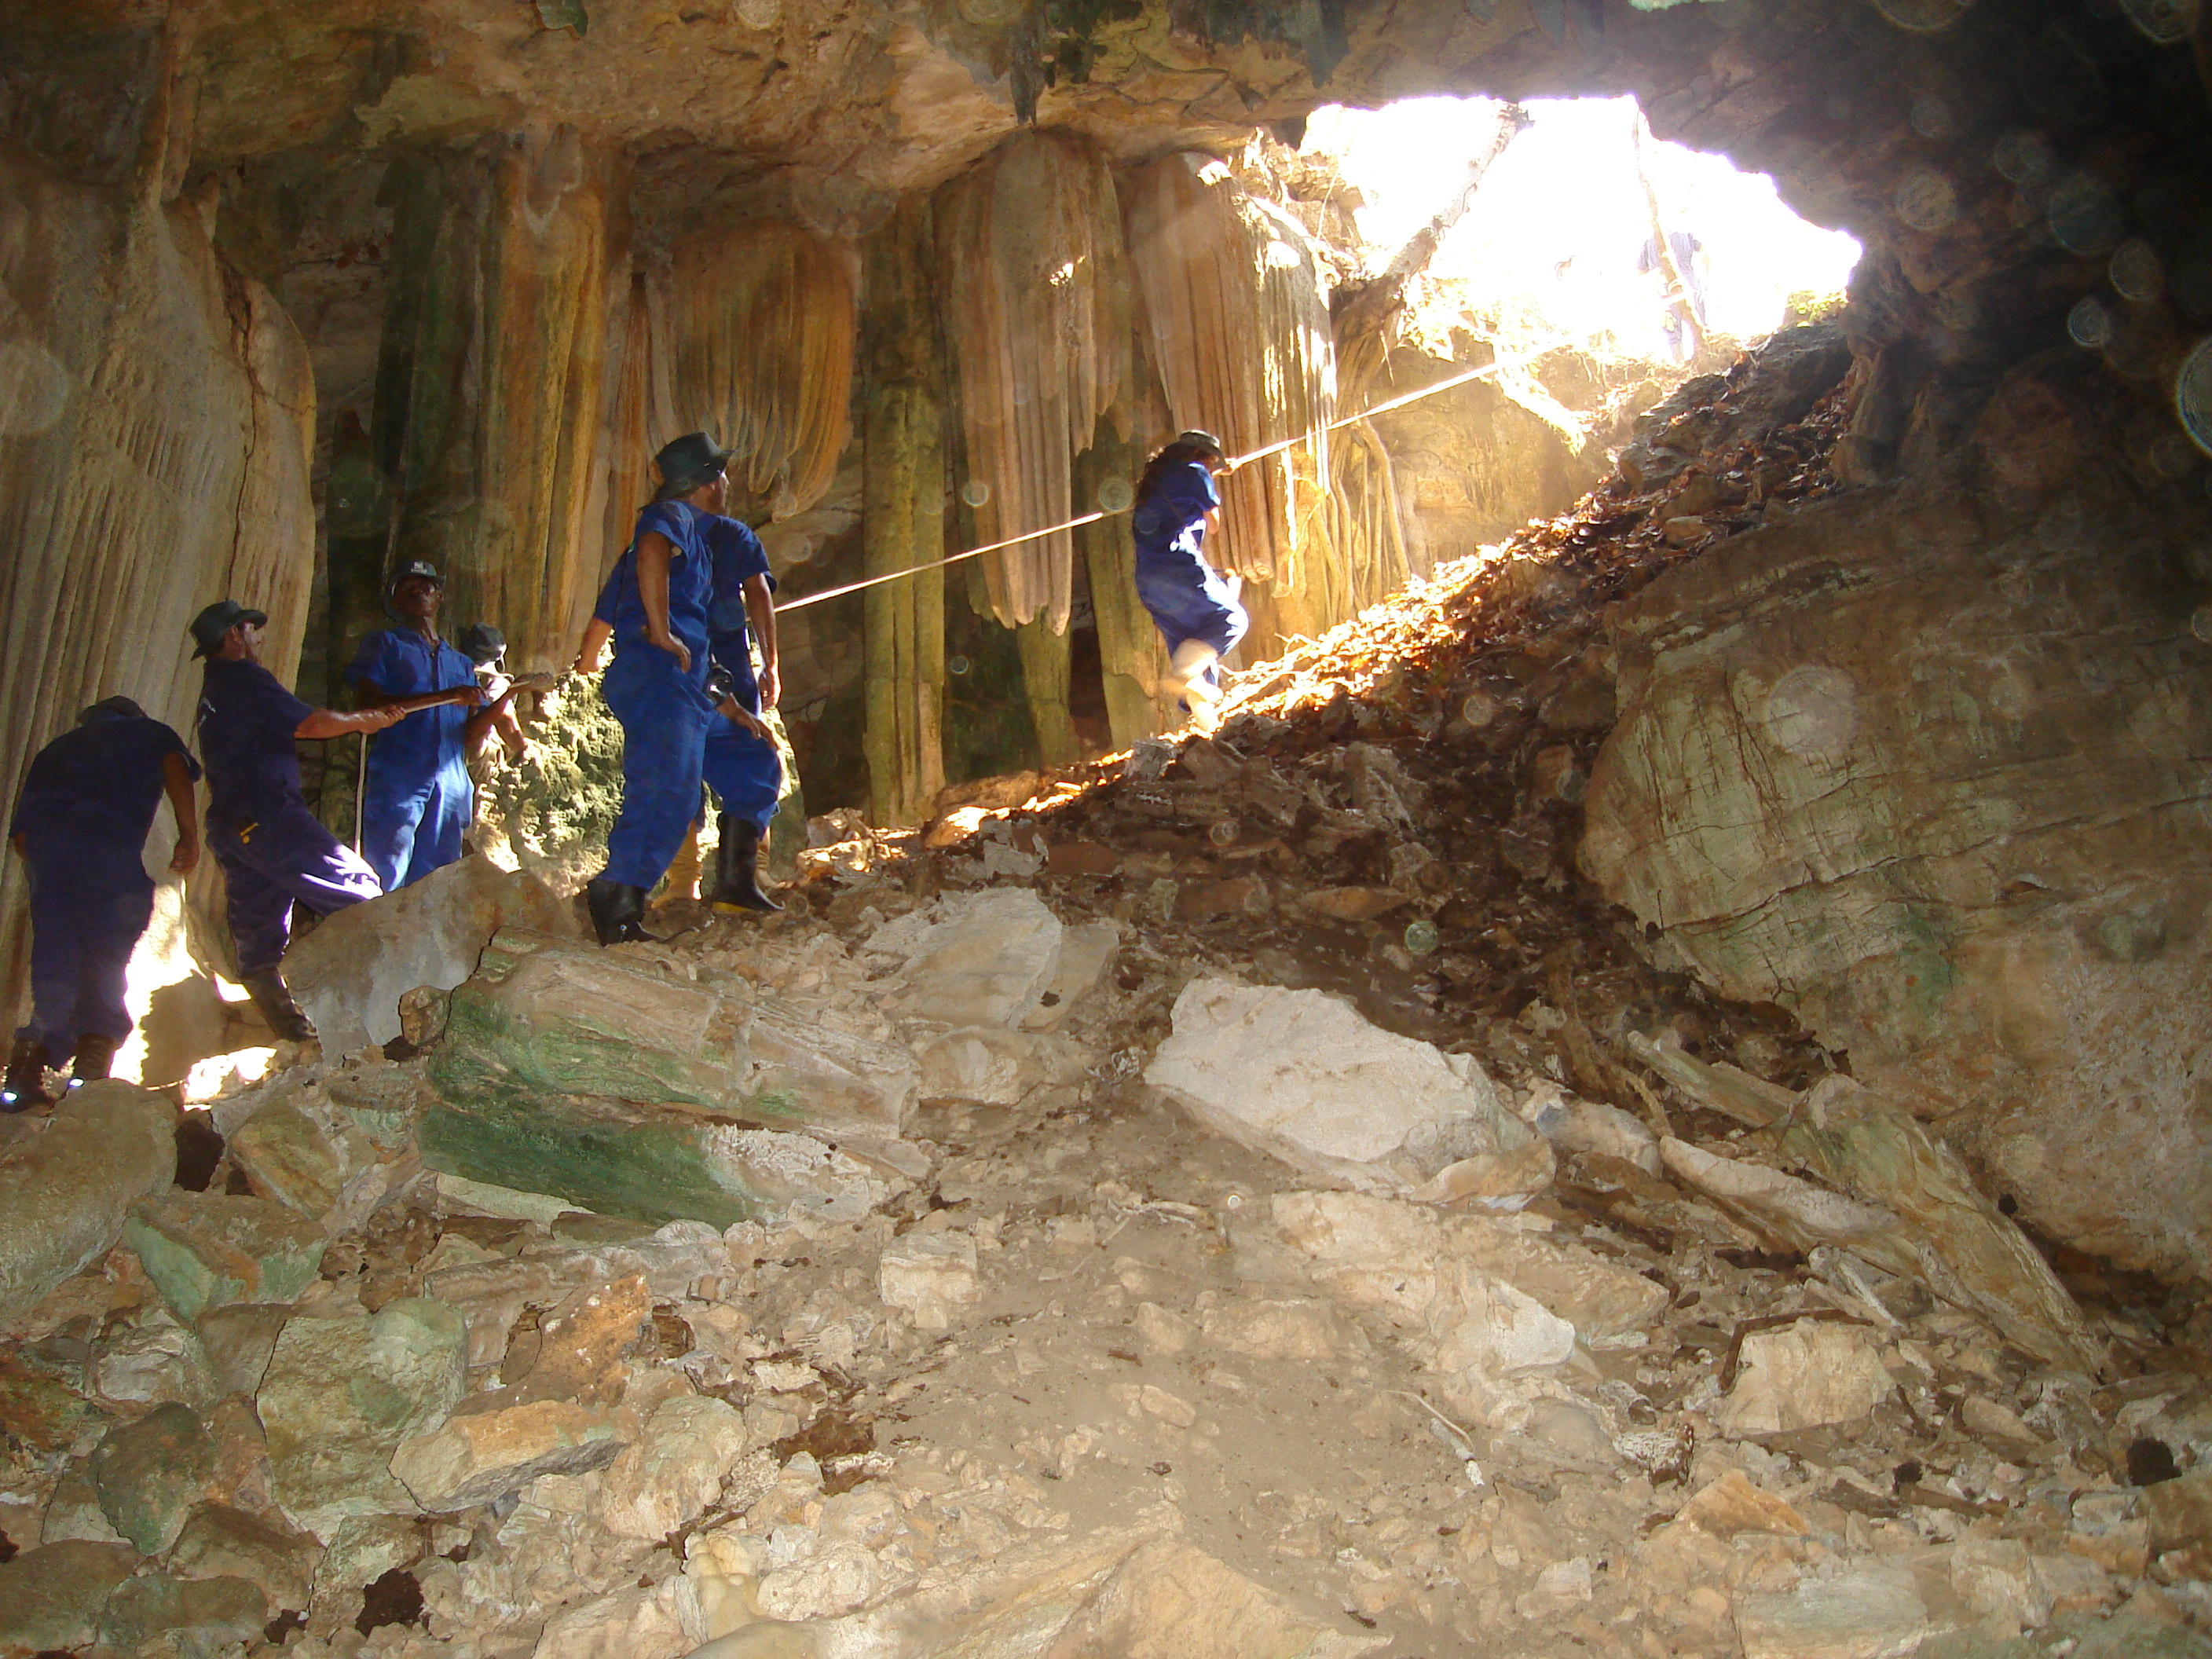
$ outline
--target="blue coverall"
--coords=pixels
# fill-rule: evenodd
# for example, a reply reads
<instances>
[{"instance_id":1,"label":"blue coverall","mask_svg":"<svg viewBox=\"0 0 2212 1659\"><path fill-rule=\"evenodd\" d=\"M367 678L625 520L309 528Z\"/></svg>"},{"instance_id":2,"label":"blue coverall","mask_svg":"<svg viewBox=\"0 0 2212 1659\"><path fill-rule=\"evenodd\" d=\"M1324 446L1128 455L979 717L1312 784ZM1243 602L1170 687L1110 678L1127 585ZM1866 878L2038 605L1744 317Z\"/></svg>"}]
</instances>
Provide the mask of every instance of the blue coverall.
<instances>
[{"instance_id":1,"label":"blue coverall","mask_svg":"<svg viewBox=\"0 0 2212 1659\"><path fill-rule=\"evenodd\" d=\"M317 820L302 797L294 732L313 710L283 688L267 670L253 661L210 659L206 665L198 729L210 787L207 845L226 873L228 917L241 975L276 969L289 939L292 907L295 900L321 915L380 895L377 873Z\"/></svg>"},{"instance_id":2,"label":"blue coverall","mask_svg":"<svg viewBox=\"0 0 2212 1659\"><path fill-rule=\"evenodd\" d=\"M1188 641L1198 640L1224 656L1247 632L1250 620L1224 578L1207 563L1202 553L1206 515L1220 500L1209 469L1195 460L1169 465L1134 509L1133 527L1135 547L1135 580L1139 597L1158 626L1170 653ZM1210 667L1206 677L1212 683L1218 678Z\"/></svg>"},{"instance_id":3,"label":"blue coverall","mask_svg":"<svg viewBox=\"0 0 2212 1659\"><path fill-rule=\"evenodd\" d=\"M46 746L33 759L9 823L9 834L23 836L31 878L33 1016L16 1036L41 1043L50 1055L68 1056L85 1036L123 1042L135 1024L125 1006L126 969L151 915L155 884L144 869L141 853L164 789L163 761L170 754L180 755L195 780L201 772L174 730L154 719L102 711Z\"/></svg>"},{"instance_id":4,"label":"blue coverall","mask_svg":"<svg viewBox=\"0 0 2212 1659\"><path fill-rule=\"evenodd\" d=\"M718 514L709 520L704 534L712 556L713 593L709 613L709 646L712 660L729 673L736 702L757 718L764 713L751 651L744 588L748 579L764 575L772 592L776 585L758 538L740 520ZM745 729L718 713L709 723L703 756L703 775L725 813L753 821L764 832L775 814L783 781L781 759L774 743Z\"/></svg>"},{"instance_id":5,"label":"blue coverall","mask_svg":"<svg viewBox=\"0 0 2212 1659\"><path fill-rule=\"evenodd\" d=\"M368 740L362 791L362 853L389 893L461 858L463 836L473 817L473 786L466 766L465 732L471 710L452 703L417 710ZM410 627L373 632L363 640L346 675L394 698L475 686L475 665L466 654Z\"/></svg>"},{"instance_id":6,"label":"blue coverall","mask_svg":"<svg viewBox=\"0 0 2212 1659\"><path fill-rule=\"evenodd\" d=\"M702 532L712 516L679 500L653 504L641 512L635 536L602 592L601 612L612 626L616 653L602 683L602 696L624 730L623 799L610 839L605 881L651 890L665 872L698 814L705 741L714 711L705 686L709 670L708 616L714 570ZM650 642L635 568L636 543L656 530L672 545L668 584L668 626L690 653L690 668Z\"/></svg>"}]
</instances>

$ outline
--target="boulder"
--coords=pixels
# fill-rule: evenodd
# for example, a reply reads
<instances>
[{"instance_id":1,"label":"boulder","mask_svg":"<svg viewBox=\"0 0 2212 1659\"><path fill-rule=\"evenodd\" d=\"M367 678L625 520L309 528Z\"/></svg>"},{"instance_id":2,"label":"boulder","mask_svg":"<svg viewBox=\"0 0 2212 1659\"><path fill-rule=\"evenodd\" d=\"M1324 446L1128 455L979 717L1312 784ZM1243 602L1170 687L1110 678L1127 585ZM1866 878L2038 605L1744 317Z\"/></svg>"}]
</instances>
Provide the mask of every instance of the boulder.
<instances>
[{"instance_id":1,"label":"boulder","mask_svg":"<svg viewBox=\"0 0 2212 1659\"><path fill-rule=\"evenodd\" d=\"M250 1581L234 1577L181 1579L143 1575L119 1586L109 1599L100 1620L100 1640L116 1653L139 1656L212 1656L261 1636L272 1612L262 1591Z\"/></svg>"},{"instance_id":2,"label":"boulder","mask_svg":"<svg viewBox=\"0 0 2212 1659\"><path fill-rule=\"evenodd\" d=\"M836 1162L817 1166L821 1186L804 1179L788 1148L730 1130L803 1128L820 1133L895 1136L918 1095L918 1072L911 1054L791 1009L736 975L687 980L640 946L605 951L511 930L486 951L483 972L454 993L447 1030L429 1068L438 1097L417 1127L422 1157L434 1170L495 1187L556 1196L584 1209L654 1223L691 1218L719 1227L848 1197L860 1176Z\"/></svg>"},{"instance_id":3,"label":"boulder","mask_svg":"<svg viewBox=\"0 0 2212 1659\"><path fill-rule=\"evenodd\" d=\"M403 1441L392 1458L390 1468L426 1512L447 1513L492 1503L544 1474L576 1474L607 1464L622 1449L613 1411L558 1400L544 1400L457 1413L439 1429Z\"/></svg>"},{"instance_id":4,"label":"boulder","mask_svg":"<svg viewBox=\"0 0 2212 1659\"><path fill-rule=\"evenodd\" d=\"M1051 976L1034 1006L1022 1016L1020 1023L1024 1030L1044 1031L1056 1030L1102 977L1118 951L1121 931L1115 922L1102 920L1066 927L1060 938L1059 954Z\"/></svg>"},{"instance_id":5,"label":"boulder","mask_svg":"<svg viewBox=\"0 0 2212 1659\"><path fill-rule=\"evenodd\" d=\"M467 1338L461 1319L444 1304L427 1298L404 1298L386 1304L374 1316L292 1319L277 1338L256 1403L266 1434L276 1498L294 1522L327 1540L348 1517L416 1512L414 1498L390 1471L391 1456L403 1440L436 1428L464 1395Z\"/></svg>"},{"instance_id":6,"label":"boulder","mask_svg":"<svg viewBox=\"0 0 2212 1659\"><path fill-rule=\"evenodd\" d=\"M1480 1188L1480 1170L1492 1161L1514 1173L1503 1193L1485 1195L1494 1205L1510 1208L1549 1182L1550 1158L1515 1158L1537 1137L1506 1109L1498 1091L1473 1060L1382 1030L1343 1001L1317 991L1246 986L1202 977L1186 985L1173 1007L1173 1033L1158 1048L1145 1073L1147 1082L1177 1101L1208 1127L1307 1171L1381 1194L1411 1191L1456 1164L1469 1192Z\"/></svg>"},{"instance_id":7,"label":"boulder","mask_svg":"<svg viewBox=\"0 0 2212 1659\"><path fill-rule=\"evenodd\" d=\"M182 1404L172 1403L159 1407L135 1422L112 1429L89 1457L89 1472L101 1510L116 1531L144 1554L159 1554L174 1542L191 1510L205 1498L216 1473L217 1448L200 1415Z\"/></svg>"},{"instance_id":8,"label":"boulder","mask_svg":"<svg viewBox=\"0 0 2212 1659\"><path fill-rule=\"evenodd\" d=\"M903 959L884 1001L886 1012L951 1026L1011 1026L1025 1021L1059 977L1066 929L1034 892L1021 887L945 895L928 908L894 919L876 930L864 948L871 953ZM1095 954L1095 940L1081 947L1082 957Z\"/></svg>"},{"instance_id":9,"label":"boulder","mask_svg":"<svg viewBox=\"0 0 2212 1659\"><path fill-rule=\"evenodd\" d=\"M1735 1437L1751 1437L1860 1421L1893 1391L1893 1382L1875 1346L1862 1326L1802 1319L1791 1326L1747 1334L1741 1344L1738 1376L1715 1419L1723 1432Z\"/></svg>"},{"instance_id":10,"label":"boulder","mask_svg":"<svg viewBox=\"0 0 2212 1659\"><path fill-rule=\"evenodd\" d=\"M12 1140L0 1155L0 1322L15 1319L118 1242L132 1202L170 1187L175 1174L174 1109L165 1097L120 1081L106 1080L69 1091L47 1119Z\"/></svg>"},{"instance_id":11,"label":"boulder","mask_svg":"<svg viewBox=\"0 0 2212 1659\"><path fill-rule=\"evenodd\" d=\"M301 1214L319 1220L331 1214L343 1196L347 1173L346 1160L338 1143L296 1097L271 1098L227 1136L225 1151L232 1164L244 1175L255 1194L285 1205Z\"/></svg>"},{"instance_id":12,"label":"boulder","mask_svg":"<svg viewBox=\"0 0 2212 1659\"><path fill-rule=\"evenodd\" d=\"M504 870L478 854L461 860L383 897L339 910L300 939L284 957L285 977L317 1029L326 1053L339 1055L401 1036L400 999L418 986L451 990L471 976L487 943L504 927L522 927L555 934L578 933L573 908L532 874Z\"/></svg>"},{"instance_id":13,"label":"boulder","mask_svg":"<svg viewBox=\"0 0 2212 1659\"><path fill-rule=\"evenodd\" d=\"M137 1560L133 1550L122 1544L70 1540L48 1543L0 1564L0 1653L35 1653L74 1650L89 1643L98 1629L100 1613L113 1589L131 1577Z\"/></svg>"},{"instance_id":14,"label":"boulder","mask_svg":"<svg viewBox=\"0 0 2212 1659\"><path fill-rule=\"evenodd\" d=\"M619 1452L602 1477L598 1510L599 1521L611 1530L625 1537L657 1541L702 1514L720 1492L724 1477L744 1453L748 1443L744 1418L726 1402L708 1396L686 1395L663 1401L648 1417L635 1443Z\"/></svg>"},{"instance_id":15,"label":"boulder","mask_svg":"<svg viewBox=\"0 0 2212 1659\"><path fill-rule=\"evenodd\" d=\"M1952 1136L2039 1233L2168 1279L2201 1279L2212 1256L2212 1119L2202 1104L2200 1055L2212 1039L2212 874L2203 856L2212 707L2207 646L2185 626L2168 534L2141 496L2110 494L2103 464L2075 467L2046 499L2009 489L1998 470L1835 495L1678 566L1607 613L1619 663L1620 718L1593 765L1578 860L1601 892L1661 933L1660 948L1731 997L1786 1006L1832 1048L1849 1050L1855 1077Z\"/></svg>"},{"instance_id":16,"label":"boulder","mask_svg":"<svg viewBox=\"0 0 2212 1659\"><path fill-rule=\"evenodd\" d=\"M267 1518L220 1504L207 1504L191 1512L168 1554L167 1571L180 1578L239 1578L257 1585L274 1609L306 1610L321 1547L311 1535L287 1528Z\"/></svg>"},{"instance_id":17,"label":"boulder","mask_svg":"<svg viewBox=\"0 0 2212 1659\"><path fill-rule=\"evenodd\" d=\"M879 1259L878 1292L884 1304L909 1312L918 1329L933 1331L949 1330L958 1316L981 1299L974 1237L964 1233L915 1231L895 1240Z\"/></svg>"},{"instance_id":18,"label":"boulder","mask_svg":"<svg viewBox=\"0 0 2212 1659\"><path fill-rule=\"evenodd\" d=\"M282 1204L252 1196L173 1191L132 1205L124 1237L173 1310L183 1319L195 1322L207 1310L238 1304L285 1304L295 1300L317 1274L326 1241L322 1227Z\"/></svg>"},{"instance_id":19,"label":"boulder","mask_svg":"<svg viewBox=\"0 0 2212 1659\"><path fill-rule=\"evenodd\" d=\"M1908 1567L1882 1562L1852 1563L1830 1578L1808 1577L1788 1594L1743 1595L1735 1601L1735 1618L1745 1659L1879 1659L1880 1656L1909 1654L1948 1626L1932 1618Z\"/></svg>"},{"instance_id":20,"label":"boulder","mask_svg":"<svg viewBox=\"0 0 2212 1659\"><path fill-rule=\"evenodd\" d=\"M1009 1105L1019 1103L1033 1088L1080 1081L1092 1057L1089 1049L1065 1039L1025 1030L987 1027L968 1027L948 1031L927 1041L918 1049L923 1097Z\"/></svg>"}]
</instances>

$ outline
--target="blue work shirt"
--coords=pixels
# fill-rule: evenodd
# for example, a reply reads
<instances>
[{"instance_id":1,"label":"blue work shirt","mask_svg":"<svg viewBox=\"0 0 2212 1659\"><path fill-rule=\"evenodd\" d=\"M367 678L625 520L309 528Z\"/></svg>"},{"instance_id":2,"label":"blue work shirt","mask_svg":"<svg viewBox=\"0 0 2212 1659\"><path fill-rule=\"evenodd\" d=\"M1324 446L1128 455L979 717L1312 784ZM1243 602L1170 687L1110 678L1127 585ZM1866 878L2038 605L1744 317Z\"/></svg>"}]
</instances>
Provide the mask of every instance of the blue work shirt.
<instances>
[{"instance_id":1,"label":"blue work shirt","mask_svg":"<svg viewBox=\"0 0 2212 1659\"><path fill-rule=\"evenodd\" d=\"M206 665L197 727L210 787L210 823L238 825L272 814L289 801L304 805L294 732L315 709L287 690L265 667L246 659L210 659Z\"/></svg>"},{"instance_id":2,"label":"blue work shirt","mask_svg":"<svg viewBox=\"0 0 2212 1659\"><path fill-rule=\"evenodd\" d=\"M716 517L679 500L651 504L641 513L631 545L613 570L603 594L606 618L611 624L617 653L642 649L665 655L647 638L647 618L636 577L635 547L649 532L659 532L672 547L668 584L668 623L671 633L691 651L696 675L703 680L708 650L708 613L713 594L713 562L704 540L705 526Z\"/></svg>"},{"instance_id":3,"label":"blue work shirt","mask_svg":"<svg viewBox=\"0 0 2212 1659\"><path fill-rule=\"evenodd\" d=\"M400 697L473 687L477 682L473 662L464 652L410 628L394 628L371 634L363 640L346 672L349 680L364 681L387 696ZM422 783L448 769L465 768L465 734L472 711L457 704L446 704L417 710L374 736L368 749L370 775Z\"/></svg>"},{"instance_id":4,"label":"blue work shirt","mask_svg":"<svg viewBox=\"0 0 2212 1659\"><path fill-rule=\"evenodd\" d=\"M1164 470L1152 490L1135 507L1132 526L1139 569L1152 562L1182 564L1194 559L1201 560L1206 514L1219 505L1220 497L1212 476L1204 465L1194 460L1177 463Z\"/></svg>"},{"instance_id":5,"label":"blue work shirt","mask_svg":"<svg viewBox=\"0 0 2212 1659\"><path fill-rule=\"evenodd\" d=\"M177 732L152 718L104 712L56 738L34 757L9 820L9 835L23 835L35 860L77 868L113 863L136 869L164 790L164 760L172 753L182 757L191 779L202 774Z\"/></svg>"},{"instance_id":6,"label":"blue work shirt","mask_svg":"<svg viewBox=\"0 0 2212 1659\"><path fill-rule=\"evenodd\" d=\"M717 514L709 520L703 535L710 554L713 581L709 616L710 654L714 662L728 671L735 682L738 701L757 714L757 680L752 657L744 585L753 576L766 577L770 592L777 586L763 546L755 532L741 520Z\"/></svg>"}]
</instances>

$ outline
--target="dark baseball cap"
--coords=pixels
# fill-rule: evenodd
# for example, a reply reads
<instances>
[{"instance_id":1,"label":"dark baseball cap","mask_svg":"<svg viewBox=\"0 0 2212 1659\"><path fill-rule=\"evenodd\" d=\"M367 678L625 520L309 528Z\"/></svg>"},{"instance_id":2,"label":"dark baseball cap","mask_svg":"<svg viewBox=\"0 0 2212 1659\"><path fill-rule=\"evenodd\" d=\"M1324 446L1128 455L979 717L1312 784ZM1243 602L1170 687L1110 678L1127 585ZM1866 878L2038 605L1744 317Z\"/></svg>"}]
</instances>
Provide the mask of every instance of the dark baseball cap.
<instances>
[{"instance_id":1,"label":"dark baseball cap","mask_svg":"<svg viewBox=\"0 0 2212 1659\"><path fill-rule=\"evenodd\" d=\"M132 699L118 695L98 702L81 711L76 723L83 725L97 719L116 717L144 718L144 709Z\"/></svg>"},{"instance_id":2,"label":"dark baseball cap","mask_svg":"<svg viewBox=\"0 0 2212 1659\"><path fill-rule=\"evenodd\" d=\"M705 432L693 432L670 442L657 453L654 462L663 481L659 493L662 499L687 493L713 481L725 471L732 451L720 447Z\"/></svg>"},{"instance_id":3,"label":"dark baseball cap","mask_svg":"<svg viewBox=\"0 0 2212 1659\"><path fill-rule=\"evenodd\" d=\"M225 599L205 607L193 620L188 629L197 645L195 657L207 657L220 647L225 635L240 622L264 627L269 620L265 613L240 605L234 599Z\"/></svg>"},{"instance_id":4,"label":"dark baseball cap","mask_svg":"<svg viewBox=\"0 0 2212 1659\"><path fill-rule=\"evenodd\" d=\"M424 578L442 588L443 579L434 564L426 560L416 560L403 565L394 572L388 588L394 591L403 580L411 578Z\"/></svg>"},{"instance_id":5,"label":"dark baseball cap","mask_svg":"<svg viewBox=\"0 0 2212 1659\"><path fill-rule=\"evenodd\" d=\"M459 649L469 657L476 665L482 667L495 662L507 649L507 643L501 631L485 623L473 623L462 629L457 641Z\"/></svg>"}]
</instances>

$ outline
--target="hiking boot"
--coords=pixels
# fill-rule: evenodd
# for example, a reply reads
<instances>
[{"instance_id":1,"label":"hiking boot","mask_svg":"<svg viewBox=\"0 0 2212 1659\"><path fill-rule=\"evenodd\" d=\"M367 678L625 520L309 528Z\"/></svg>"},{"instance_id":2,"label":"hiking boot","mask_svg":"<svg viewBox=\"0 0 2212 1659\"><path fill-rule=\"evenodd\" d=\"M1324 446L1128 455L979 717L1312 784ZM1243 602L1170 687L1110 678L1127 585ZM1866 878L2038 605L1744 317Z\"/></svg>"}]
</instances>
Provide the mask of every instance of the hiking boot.
<instances>
[{"instance_id":1,"label":"hiking boot","mask_svg":"<svg viewBox=\"0 0 2212 1659\"><path fill-rule=\"evenodd\" d=\"M15 1042L5 1072L4 1083L0 1083L0 1111L19 1112L53 1102L55 1096L46 1087L46 1074L51 1057L43 1044L27 1036L18 1036Z\"/></svg>"},{"instance_id":2,"label":"hiking boot","mask_svg":"<svg viewBox=\"0 0 2212 1659\"><path fill-rule=\"evenodd\" d=\"M302 1043L316 1040L315 1028L293 996L277 969L274 968L240 975L240 981L252 1001L277 1038Z\"/></svg>"},{"instance_id":3,"label":"hiking boot","mask_svg":"<svg viewBox=\"0 0 2212 1659\"><path fill-rule=\"evenodd\" d=\"M119 1046L118 1040L107 1036L87 1034L79 1037L71 1066L72 1083L79 1084L111 1077L113 1058Z\"/></svg>"},{"instance_id":4,"label":"hiking boot","mask_svg":"<svg viewBox=\"0 0 2212 1659\"><path fill-rule=\"evenodd\" d=\"M598 941L604 946L627 942L650 941L656 937L647 933L641 925L647 896L647 890L638 885L617 883L599 877L587 884L586 893L587 908Z\"/></svg>"},{"instance_id":5,"label":"hiking boot","mask_svg":"<svg viewBox=\"0 0 2212 1659\"><path fill-rule=\"evenodd\" d=\"M758 884L758 854L762 831L756 823L725 813L719 817L720 844L717 879L709 902L716 911L728 914L781 912L783 907L766 895Z\"/></svg>"}]
</instances>

